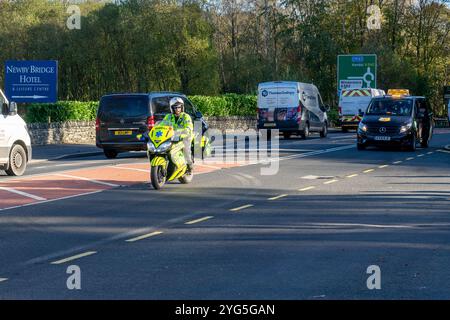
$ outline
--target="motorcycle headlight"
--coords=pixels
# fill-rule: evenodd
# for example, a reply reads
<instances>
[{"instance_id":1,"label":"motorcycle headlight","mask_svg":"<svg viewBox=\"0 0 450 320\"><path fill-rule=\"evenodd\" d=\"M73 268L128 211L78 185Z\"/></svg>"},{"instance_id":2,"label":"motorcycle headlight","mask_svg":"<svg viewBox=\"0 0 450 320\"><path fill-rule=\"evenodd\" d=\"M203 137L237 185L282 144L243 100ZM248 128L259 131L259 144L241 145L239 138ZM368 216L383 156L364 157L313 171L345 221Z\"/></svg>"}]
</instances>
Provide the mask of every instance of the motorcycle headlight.
<instances>
[{"instance_id":1,"label":"motorcycle headlight","mask_svg":"<svg viewBox=\"0 0 450 320\"><path fill-rule=\"evenodd\" d=\"M170 141L166 142L160 145L156 150L156 152L161 153L159 152L164 152L166 151L171 147L172 143L173 142Z\"/></svg>"},{"instance_id":2,"label":"motorcycle headlight","mask_svg":"<svg viewBox=\"0 0 450 320\"><path fill-rule=\"evenodd\" d=\"M367 132L368 128L367 129L367 125L363 124L365 123L360 122L358 127L358 131L359 130L363 132Z\"/></svg>"},{"instance_id":3,"label":"motorcycle headlight","mask_svg":"<svg viewBox=\"0 0 450 320\"><path fill-rule=\"evenodd\" d=\"M156 149L153 143L149 142L147 144L147 150L152 153L156 152Z\"/></svg>"},{"instance_id":4,"label":"motorcycle headlight","mask_svg":"<svg viewBox=\"0 0 450 320\"><path fill-rule=\"evenodd\" d=\"M406 132L411 129L412 125L412 122L408 123L407 124L402 126L400 130L401 134L402 133Z\"/></svg>"}]
</instances>

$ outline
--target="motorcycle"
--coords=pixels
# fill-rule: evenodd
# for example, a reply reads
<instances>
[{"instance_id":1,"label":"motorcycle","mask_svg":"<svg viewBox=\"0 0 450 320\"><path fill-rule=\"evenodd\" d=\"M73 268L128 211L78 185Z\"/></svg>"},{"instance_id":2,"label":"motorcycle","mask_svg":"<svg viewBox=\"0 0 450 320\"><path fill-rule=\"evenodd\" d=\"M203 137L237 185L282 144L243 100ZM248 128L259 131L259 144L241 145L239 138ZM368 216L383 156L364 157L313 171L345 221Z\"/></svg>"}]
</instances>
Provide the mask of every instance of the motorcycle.
<instances>
[{"instance_id":1,"label":"motorcycle","mask_svg":"<svg viewBox=\"0 0 450 320\"><path fill-rule=\"evenodd\" d=\"M152 186L157 190L161 189L165 184L165 183L177 179L183 184L191 183L193 177L193 171L188 171L186 162L183 151L184 145L183 141L171 126L163 125L156 125L148 134L148 138L143 136L142 134L138 135L138 139L143 140L144 137L147 142L147 153L151 166L150 175Z\"/></svg>"}]
</instances>

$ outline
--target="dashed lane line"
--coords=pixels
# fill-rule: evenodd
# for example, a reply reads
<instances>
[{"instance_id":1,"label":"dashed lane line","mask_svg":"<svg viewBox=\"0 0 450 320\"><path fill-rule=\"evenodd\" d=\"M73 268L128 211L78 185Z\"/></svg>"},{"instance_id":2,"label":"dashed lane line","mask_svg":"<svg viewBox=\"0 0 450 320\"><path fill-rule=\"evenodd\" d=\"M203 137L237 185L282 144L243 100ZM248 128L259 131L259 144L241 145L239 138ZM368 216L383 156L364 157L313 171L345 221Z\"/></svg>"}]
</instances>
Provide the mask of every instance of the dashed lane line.
<instances>
[{"instance_id":1,"label":"dashed lane line","mask_svg":"<svg viewBox=\"0 0 450 320\"><path fill-rule=\"evenodd\" d=\"M308 186L310 187L306 187L299 189L297 190L299 191L306 191L311 190L317 188L314 186Z\"/></svg>"},{"instance_id":2,"label":"dashed lane line","mask_svg":"<svg viewBox=\"0 0 450 320\"><path fill-rule=\"evenodd\" d=\"M18 194L23 196L26 197L39 201L44 201L48 199L44 198L28 193L18 190L11 188L4 187L0 187L0 190L3 190L12 193Z\"/></svg>"},{"instance_id":3,"label":"dashed lane line","mask_svg":"<svg viewBox=\"0 0 450 320\"><path fill-rule=\"evenodd\" d=\"M252 204L246 204L248 205L244 205L236 208L230 209L230 211L234 212L238 211L248 208L255 206Z\"/></svg>"},{"instance_id":4,"label":"dashed lane line","mask_svg":"<svg viewBox=\"0 0 450 320\"><path fill-rule=\"evenodd\" d=\"M382 166L377 167L381 169L384 168L389 167L389 165L380 165Z\"/></svg>"},{"instance_id":5,"label":"dashed lane line","mask_svg":"<svg viewBox=\"0 0 450 320\"><path fill-rule=\"evenodd\" d=\"M190 225L205 221L213 218L213 216L208 216L204 217L197 219L186 222L185 223L186 225Z\"/></svg>"},{"instance_id":6,"label":"dashed lane line","mask_svg":"<svg viewBox=\"0 0 450 320\"><path fill-rule=\"evenodd\" d=\"M363 173L370 173L374 171L376 169L366 169L368 170L364 170Z\"/></svg>"},{"instance_id":7,"label":"dashed lane line","mask_svg":"<svg viewBox=\"0 0 450 320\"><path fill-rule=\"evenodd\" d=\"M322 184L325 184L326 185L338 182L340 180L334 179L333 180L327 181Z\"/></svg>"},{"instance_id":8,"label":"dashed lane line","mask_svg":"<svg viewBox=\"0 0 450 320\"><path fill-rule=\"evenodd\" d=\"M50 263L56 265L62 264L85 257L90 256L97 253L97 251L89 251L87 252L86 252L76 255L66 258L52 262Z\"/></svg>"},{"instance_id":9,"label":"dashed lane line","mask_svg":"<svg viewBox=\"0 0 450 320\"><path fill-rule=\"evenodd\" d=\"M352 175L347 175L346 178L351 178L356 177L359 175L357 174L350 174Z\"/></svg>"},{"instance_id":10,"label":"dashed lane line","mask_svg":"<svg viewBox=\"0 0 450 320\"><path fill-rule=\"evenodd\" d=\"M404 161L396 161L392 163L395 165L396 164L399 164L403 162Z\"/></svg>"},{"instance_id":11,"label":"dashed lane line","mask_svg":"<svg viewBox=\"0 0 450 320\"><path fill-rule=\"evenodd\" d=\"M270 201L281 199L280 198L288 197L287 196L289 195L287 194L283 194L273 197L266 199Z\"/></svg>"},{"instance_id":12,"label":"dashed lane line","mask_svg":"<svg viewBox=\"0 0 450 320\"><path fill-rule=\"evenodd\" d=\"M0 278L0 282L4 282L8 280L8 278Z\"/></svg>"},{"instance_id":13,"label":"dashed lane line","mask_svg":"<svg viewBox=\"0 0 450 320\"><path fill-rule=\"evenodd\" d=\"M156 231L146 234L133 238L125 240L127 242L134 242L145 239L151 237L159 235L163 233L162 231Z\"/></svg>"},{"instance_id":14,"label":"dashed lane line","mask_svg":"<svg viewBox=\"0 0 450 320\"><path fill-rule=\"evenodd\" d=\"M409 157L404 160L406 161L410 161L416 159L413 157Z\"/></svg>"}]
</instances>

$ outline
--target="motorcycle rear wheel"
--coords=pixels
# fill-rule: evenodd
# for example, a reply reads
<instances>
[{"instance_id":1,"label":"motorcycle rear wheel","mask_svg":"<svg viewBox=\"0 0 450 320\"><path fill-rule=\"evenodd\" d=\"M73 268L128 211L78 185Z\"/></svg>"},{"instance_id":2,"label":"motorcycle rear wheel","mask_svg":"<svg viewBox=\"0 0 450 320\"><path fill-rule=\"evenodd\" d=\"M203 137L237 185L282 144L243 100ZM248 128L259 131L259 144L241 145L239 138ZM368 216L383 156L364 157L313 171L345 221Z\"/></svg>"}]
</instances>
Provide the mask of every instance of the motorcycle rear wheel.
<instances>
[{"instance_id":1,"label":"motorcycle rear wheel","mask_svg":"<svg viewBox=\"0 0 450 320\"><path fill-rule=\"evenodd\" d=\"M164 170L163 166L152 166L151 169L151 183L154 188L154 189L158 190L162 188L164 185L166 181L166 177L163 172L164 172Z\"/></svg>"}]
</instances>

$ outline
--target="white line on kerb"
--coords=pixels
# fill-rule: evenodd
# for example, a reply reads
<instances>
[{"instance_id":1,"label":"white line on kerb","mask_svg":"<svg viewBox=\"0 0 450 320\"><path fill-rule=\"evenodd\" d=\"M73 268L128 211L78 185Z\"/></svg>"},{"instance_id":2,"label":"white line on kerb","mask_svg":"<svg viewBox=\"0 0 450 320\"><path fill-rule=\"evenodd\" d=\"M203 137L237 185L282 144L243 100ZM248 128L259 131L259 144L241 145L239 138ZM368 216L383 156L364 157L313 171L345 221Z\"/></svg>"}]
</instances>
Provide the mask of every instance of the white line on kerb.
<instances>
[{"instance_id":1,"label":"white line on kerb","mask_svg":"<svg viewBox=\"0 0 450 320\"><path fill-rule=\"evenodd\" d=\"M124 241L129 242L133 242L144 239L158 235L162 234L164 232L160 231L156 231L146 234L133 238Z\"/></svg>"},{"instance_id":2,"label":"white line on kerb","mask_svg":"<svg viewBox=\"0 0 450 320\"><path fill-rule=\"evenodd\" d=\"M0 187L0 189L6 191L17 194L30 198L35 199L33 200L43 201L48 199L41 197L31 194L21 191L11 188L4 187Z\"/></svg>"},{"instance_id":3,"label":"white line on kerb","mask_svg":"<svg viewBox=\"0 0 450 320\"><path fill-rule=\"evenodd\" d=\"M210 219L214 217L212 216L208 216L194 220L192 220L184 223L187 225L189 225L205 221Z\"/></svg>"},{"instance_id":4,"label":"white line on kerb","mask_svg":"<svg viewBox=\"0 0 450 320\"><path fill-rule=\"evenodd\" d=\"M114 184L96 180L83 177L70 175L64 174L54 174L54 175L68 178L82 180L90 182L96 184L104 185L112 187L118 187L121 185Z\"/></svg>"},{"instance_id":5,"label":"white line on kerb","mask_svg":"<svg viewBox=\"0 0 450 320\"><path fill-rule=\"evenodd\" d=\"M61 264L78 259L84 257L92 255L98 253L95 251L90 251L83 253L73 256L63 259L56 261L50 263L52 264L56 264L54 265Z\"/></svg>"}]
</instances>

